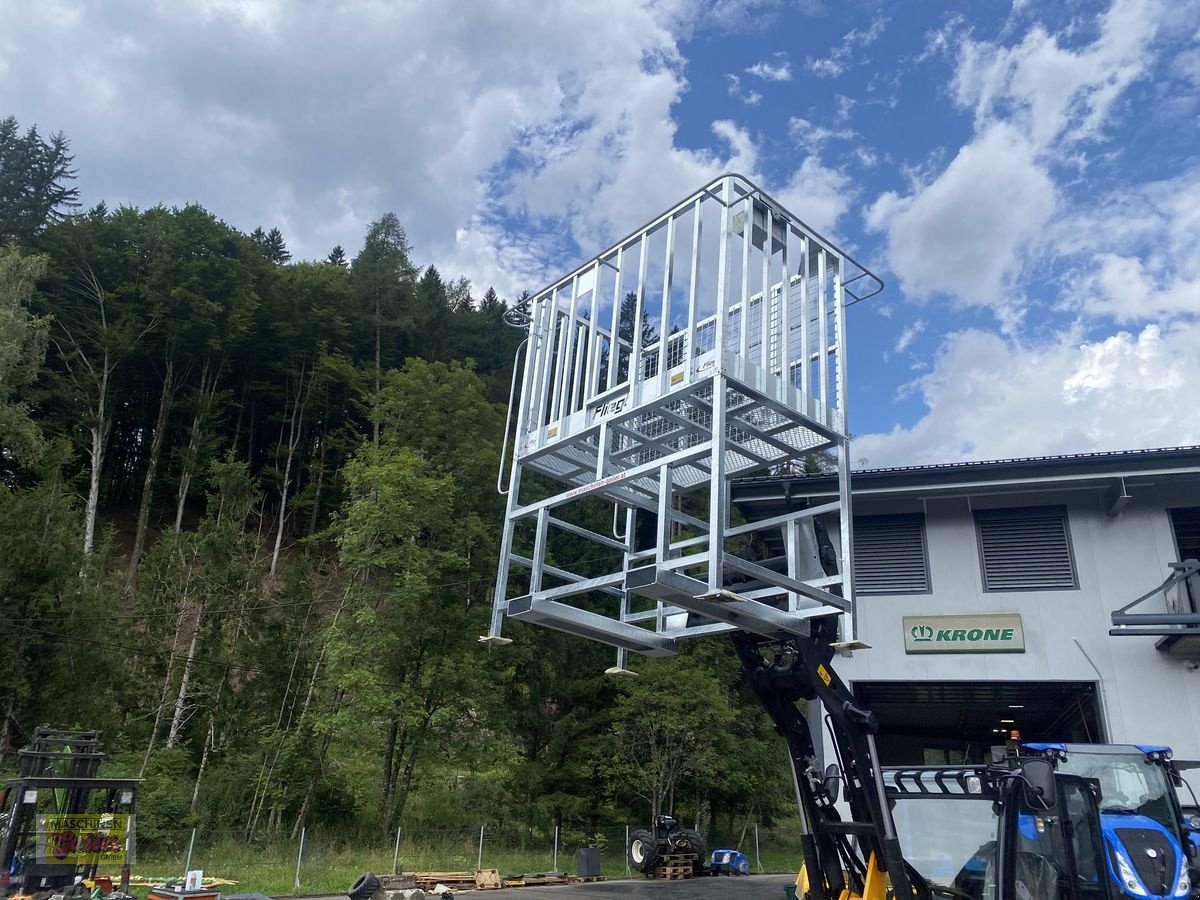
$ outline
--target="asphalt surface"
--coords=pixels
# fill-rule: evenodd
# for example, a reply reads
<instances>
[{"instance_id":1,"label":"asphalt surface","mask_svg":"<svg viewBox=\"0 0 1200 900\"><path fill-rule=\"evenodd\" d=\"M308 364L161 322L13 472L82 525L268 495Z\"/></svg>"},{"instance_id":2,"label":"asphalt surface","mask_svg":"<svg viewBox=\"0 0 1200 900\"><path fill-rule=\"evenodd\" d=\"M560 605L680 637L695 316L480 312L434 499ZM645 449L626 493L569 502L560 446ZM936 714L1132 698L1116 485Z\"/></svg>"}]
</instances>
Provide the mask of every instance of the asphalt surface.
<instances>
[{"instance_id":1,"label":"asphalt surface","mask_svg":"<svg viewBox=\"0 0 1200 900\"><path fill-rule=\"evenodd\" d=\"M786 886L794 882L796 875L773 874L767 875L704 877L676 880L639 878L610 880L599 882L503 888L500 892L486 891L455 891L455 898L468 896L473 900L581 900L612 900L616 898L638 898L642 900L784 900ZM310 898L304 900L348 900L344 895Z\"/></svg>"},{"instance_id":2,"label":"asphalt surface","mask_svg":"<svg viewBox=\"0 0 1200 900\"><path fill-rule=\"evenodd\" d=\"M563 885L536 886L504 889L504 897L495 900L535 900L544 893L546 900L609 900L613 898L644 898L648 900L785 900L785 886L794 883L795 875L754 875L746 877L724 876L673 880L636 878ZM475 892L471 900L485 900L480 892ZM488 894L486 900L493 900Z\"/></svg>"}]
</instances>

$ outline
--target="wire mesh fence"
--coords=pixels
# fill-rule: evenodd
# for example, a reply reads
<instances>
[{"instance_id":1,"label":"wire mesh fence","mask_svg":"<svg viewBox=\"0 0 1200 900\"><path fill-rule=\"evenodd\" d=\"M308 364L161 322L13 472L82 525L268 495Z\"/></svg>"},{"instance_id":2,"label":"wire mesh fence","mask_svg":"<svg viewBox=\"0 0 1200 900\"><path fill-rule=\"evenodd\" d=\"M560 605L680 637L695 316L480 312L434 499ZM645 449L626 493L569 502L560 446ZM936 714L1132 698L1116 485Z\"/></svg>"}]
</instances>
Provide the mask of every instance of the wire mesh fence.
<instances>
[{"instance_id":1,"label":"wire mesh fence","mask_svg":"<svg viewBox=\"0 0 1200 900\"><path fill-rule=\"evenodd\" d=\"M223 893L258 892L277 897L322 894L344 894L361 872L473 872L478 869L497 869L500 875L577 872L576 853L582 848L598 848L602 875L612 879L631 875L625 855L629 834L643 823L591 827L535 828L484 825L458 828L401 828L391 834L349 834L326 828L303 830L293 838L289 833L260 835L249 841L243 830L175 829L140 838L132 868L135 888L183 880L187 870L203 870L206 881L217 879ZM706 835L708 848L739 849L749 857L752 872L794 872L799 864L798 835L794 827L767 828L749 824L730 834L714 828Z\"/></svg>"}]
</instances>

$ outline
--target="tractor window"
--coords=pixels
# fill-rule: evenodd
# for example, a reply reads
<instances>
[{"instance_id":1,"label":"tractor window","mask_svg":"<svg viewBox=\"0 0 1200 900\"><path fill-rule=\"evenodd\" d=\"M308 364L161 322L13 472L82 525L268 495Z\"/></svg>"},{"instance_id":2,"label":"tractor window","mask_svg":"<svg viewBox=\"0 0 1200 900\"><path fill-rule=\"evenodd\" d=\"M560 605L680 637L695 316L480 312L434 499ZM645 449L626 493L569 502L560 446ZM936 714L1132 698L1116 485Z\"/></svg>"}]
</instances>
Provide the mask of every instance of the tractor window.
<instances>
[{"instance_id":1,"label":"tractor window","mask_svg":"<svg viewBox=\"0 0 1200 900\"><path fill-rule=\"evenodd\" d=\"M1075 865L1075 880L1081 896L1095 900L1107 897L1106 881L1107 877L1100 848L1100 840L1097 833L1098 815L1094 801L1083 786L1078 784L1063 784L1064 804L1068 821L1068 828Z\"/></svg>"},{"instance_id":2,"label":"tractor window","mask_svg":"<svg viewBox=\"0 0 1200 900\"><path fill-rule=\"evenodd\" d=\"M990 800L937 797L898 798L892 812L904 857L930 882L954 889L972 900L995 900L994 888L988 891L986 877L995 855L998 822Z\"/></svg>"},{"instance_id":3,"label":"tractor window","mask_svg":"<svg viewBox=\"0 0 1200 900\"><path fill-rule=\"evenodd\" d=\"M1173 789L1164 770L1159 766L1146 760L1141 753L1128 754L1072 752L1059 766L1060 771L1098 779L1101 789L1100 809L1106 813L1132 813L1148 817L1160 823L1178 840L1179 836L1178 826L1172 805L1171 793Z\"/></svg>"}]
</instances>

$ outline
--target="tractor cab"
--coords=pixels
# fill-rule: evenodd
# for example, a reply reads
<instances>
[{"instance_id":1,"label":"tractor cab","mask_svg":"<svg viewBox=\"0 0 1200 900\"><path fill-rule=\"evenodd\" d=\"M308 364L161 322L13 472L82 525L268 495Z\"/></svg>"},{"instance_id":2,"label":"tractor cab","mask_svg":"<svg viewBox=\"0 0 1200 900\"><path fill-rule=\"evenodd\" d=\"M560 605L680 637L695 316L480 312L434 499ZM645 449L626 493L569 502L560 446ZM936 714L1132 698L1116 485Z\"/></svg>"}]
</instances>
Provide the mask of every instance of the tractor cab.
<instances>
[{"instance_id":1,"label":"tractor cab","mask_svg":"<svg viewBox=\"0 0 1200 900\"><path fill-rule=\"evenodd\" d=\"M1106 872L1123 895L1138 900L1182 900L1190 895L1192 888L1188 859L1195 853L1184 830L1184 819L1175 788L1181 780L1171 760L1171 749L1166 746L1033 743L1022 746L1022 753L1034 753L1050 760L1058 772L1097 780L1100 791L1100 822L1106 850Z\"/></svg>"},{"instance_id":2,"label":"tractor cab","mask_svg":"<svg viewBox=\"0 0 1200 900\"><path fill-rule=\"evenodd\" d=\"M1042 768L993 766L885 768L885 786L905 859L920 873L931 895L969 900L1113 900L1108 878L1103 877L1103 859L1097 784L1092 780L1053 772L1043 763Z\"/></svg>"}]
</instances>

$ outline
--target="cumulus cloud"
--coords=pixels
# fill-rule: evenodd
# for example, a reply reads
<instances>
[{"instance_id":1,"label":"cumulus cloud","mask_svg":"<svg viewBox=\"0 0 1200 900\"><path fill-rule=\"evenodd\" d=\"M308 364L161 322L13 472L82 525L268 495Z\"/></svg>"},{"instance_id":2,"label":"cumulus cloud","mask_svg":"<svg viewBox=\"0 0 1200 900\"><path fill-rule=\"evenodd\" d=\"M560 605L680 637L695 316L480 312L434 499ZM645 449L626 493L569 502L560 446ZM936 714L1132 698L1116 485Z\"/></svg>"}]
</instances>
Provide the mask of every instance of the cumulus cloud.
<instances>
[{"instance_id":1,"label":"cumulus cloud","mask_svg":"<svg viewBox=\"0 0 1200 900\"><path fill-rule=\"evenodd\" d=\"M1180 398L1196 396L1200 388L1200 325L1194 321L1164 329L1151 324L1136 332L1125 331L1090 341L1071 328L1040 344L1026 344L981 330L968 330L947 337L932 369L907 386L928 406L928 412L911 427L895 427L888 433L864 435L853 443L853 458L869 466L906 465L1200 443L1200 419L1179 415Z\"/></svg>"},{"instance_id":2,"label":"cumulus cloud","mask_svg":"<svg viewBox=\"0 0 1200 900\"><path fill-rule=\"evenodd\" d=\"M1051 177L1037 161L1027 141L1013 127L997 122L971 143L961 148L949 165L936 179L904 196L891 191L879 197L867 210L867 228L886 233L889 264L908 294L917 298L942 293L965 304L990 306L1005 320L1019 314L1011 286L1023 263L1022 252L1047 223L1058 205L1058 192Z\"/></svg>"},{"instance_id":3,"label":"cumulus cloud","mask_svg":"<svg viewBox=\"0 0 1200 900\"><path fill-rule=\"evenodd\" d=\"M777 199L790 211L820 233L833 237L837 232L837 223L849 208L858 193L848 175L842 171L823 165L817 156L809 156L781 187L773 191Z\"/></svg>"},{"instance_id":4,"label":"cumulus cloud","mask_svg":"<svg viewBox=\"0 0 1200 900\"><path fill-rule=\"evenodd\" d=\"M1098 136L1107 121L1114 102L1132 82L1144 74L1151 57L1147 50L1155 35L1162 8L1158 0L1116 0L1098 22L1099 33L1094 41L1076 51L1061 45L1059 36L1048 32L1040 25L1033 26L1019 45L1007 47L997 43L966 38L960 44L958 65L952 92L957 105L974 110L977 126L983 127L1000 115L1017 125L1038 151L1053 149L1055 141L1073 142Z\"/></svg>"},{"instance_id":5,"label":"cumulus cloud","mask_svg":"<svg viewBox=\"0 0 1200 900\"><path fill-rule=\"evenodd\" d=\"M548 4L523 0L460 11L430 0L396 4L346 0L333 14L323 6L267 0L211 0L193 4L61 0L5 15L0 37L0 107L23 123L66 132L75 150L85 202L180 204L200 200L239 228L279 226L297 258L323 257L335 242L354 249L370 221L394 210L406 225L418 259L510 292L527 281L529 260L510 252L480 256L478 240L499 222L529 213L534 236L559 234L576 221L586 227L576 242L590 241L616 220L622 225L686 192L723 165L747 162L734 151L675 151L672 109L686 88L677 41L703 22L727 29L776 7L778 0L726 0L715 7L686 0L616 0L608 5ZM550 193L561 186L568 205L552 203Z\"/></svg>"},{"instance_id":6,"label":"cumulus cloud","mask_svg":"<svg viewBox=\"0 0 1200 900\"><path fill-rule=\"evenodd\" d=\"M947 53L954 45L957 64L950 89L956 105L974 113L974 135L944 169L903 193L886 191L867 210L867 227L886 233L889 262L907 292L916 297L946 295L960 304L991 306L1010 329L1020 316L1021 278L1035 254L1051 259L1062 252L1042 239L1052 221L1077 214L1055 181L1054 170L1066 160L1087 162L1076 145L1103 138L1117 99L1146 72L1154 56L1150 49L1164 8L1158 0L1117 0L1096 22L1095 38L1079 47L1066 46L1066 39L1036 24L1014 45L975 39L957 16L927 37L925 56Z\"/></svg>"}]
</instances>

